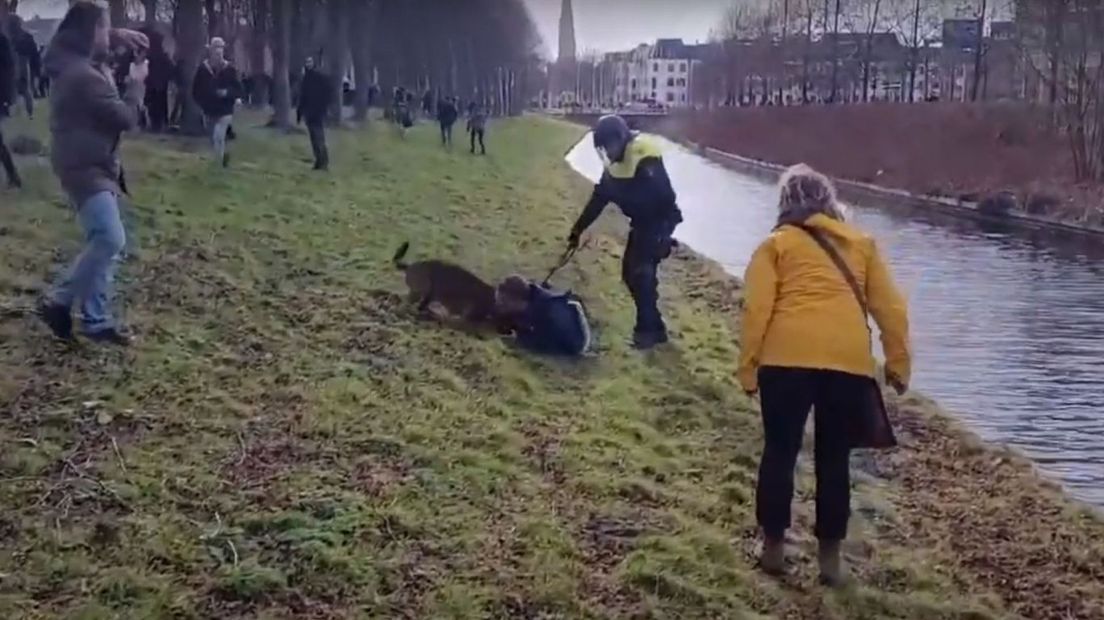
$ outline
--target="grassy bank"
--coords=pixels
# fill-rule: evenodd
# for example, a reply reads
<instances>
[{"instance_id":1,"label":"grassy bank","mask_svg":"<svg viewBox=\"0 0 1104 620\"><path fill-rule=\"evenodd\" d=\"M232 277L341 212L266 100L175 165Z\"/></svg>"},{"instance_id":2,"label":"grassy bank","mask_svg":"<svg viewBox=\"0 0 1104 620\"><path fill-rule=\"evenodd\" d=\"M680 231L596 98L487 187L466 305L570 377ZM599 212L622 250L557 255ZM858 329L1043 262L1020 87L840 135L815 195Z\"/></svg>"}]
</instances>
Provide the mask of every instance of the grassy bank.
<instances>
[{"instance_id":1,"label":"grassy bank","mask_svg":"<svg viewBox=\"0 0 1104 620\"><path fill-rule=\"evenodd\" d=\"M492 336L479 337L416 319L401 300L401 279L387 261L401 241L411 240L414 255L451 257L493 280L514 271L541 277L560 252L563 237L588 189L560 160L581 130L545 120L523 119L493 125L486 159L441 150L431 127L419 127L403 142L385 125L333 134L333 172L309 172L307 137L280 137L240 122L233 170L211 168L197 145L147 138L129 141L125 152L135 203L128 215L133 245L119 279L125 315L141 339L131 351L52 343L27 312L43 280L79 247L74 223L44 167L23 161L30 190L0 197L0 617L160 618L620 618L1102 618L1104 527L1039 481L1021 461L971 443L919 401L905 401L897 414L907 448L861 461L852 541L846 549L859 581L838 593L817 588L811 570L811 479L804 464L794 548L801 556L795 576L779 582L755 571L754 484L760 439L758 415L733 381L739 289L713 266L685 253L665 265L662 292L677 344L647 356L628 350L632 305L618 278L622 231L613 217L602 221L591 244L556 279L585 297L596 324L598 356L575 365L531 358Z\"/></svg>"}]
</instances>

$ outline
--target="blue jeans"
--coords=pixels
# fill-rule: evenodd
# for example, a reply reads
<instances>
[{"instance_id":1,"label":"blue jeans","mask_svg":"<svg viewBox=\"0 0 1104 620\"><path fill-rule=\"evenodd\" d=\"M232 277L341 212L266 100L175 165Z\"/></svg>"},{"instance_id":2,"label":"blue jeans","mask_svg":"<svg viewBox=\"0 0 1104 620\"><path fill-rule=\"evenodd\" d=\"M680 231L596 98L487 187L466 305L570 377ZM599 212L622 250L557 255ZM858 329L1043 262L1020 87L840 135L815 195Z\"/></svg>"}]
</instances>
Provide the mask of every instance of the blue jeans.
<instances>
[{"instance_id":1,"label":"blue jeans","mask_svg":"<svg viewBox=\"0 0 1104 620\"><path fill-rule=\"evenodd\" d=\"M97 333L117 326L110 309L115 267L127 240L120 216L118 198L113 192L106 191L95 194L79 206L78 218L86 239L86 246L62 278L55 285L49 296L51 302L71 308L76 303L80 304L82 328L85 333Z\"/></svg>"}]
</instances>

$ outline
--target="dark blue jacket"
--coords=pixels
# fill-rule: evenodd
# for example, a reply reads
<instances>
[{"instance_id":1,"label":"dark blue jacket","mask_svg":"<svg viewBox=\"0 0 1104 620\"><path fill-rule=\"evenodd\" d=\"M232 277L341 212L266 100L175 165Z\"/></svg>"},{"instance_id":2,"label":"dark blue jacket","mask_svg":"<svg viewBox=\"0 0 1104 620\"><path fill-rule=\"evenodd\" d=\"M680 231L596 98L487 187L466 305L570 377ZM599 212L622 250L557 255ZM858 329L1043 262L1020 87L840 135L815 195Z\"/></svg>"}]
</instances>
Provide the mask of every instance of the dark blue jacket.
<instances>
[{"instance_id":1,"label":"dark blue jacket","mask_svg":"<svg viewBox=\"0 0 1104 620\"><path fill-rule=\"evenodd\" d=\"M582 304L570 293L553 291L536 285L530 285L529 304L526 312L519 318L515 325L517 341L523 348L540 354L574 356L580 356L590 345L590 330Z\"/></svg>"}]
</instances>

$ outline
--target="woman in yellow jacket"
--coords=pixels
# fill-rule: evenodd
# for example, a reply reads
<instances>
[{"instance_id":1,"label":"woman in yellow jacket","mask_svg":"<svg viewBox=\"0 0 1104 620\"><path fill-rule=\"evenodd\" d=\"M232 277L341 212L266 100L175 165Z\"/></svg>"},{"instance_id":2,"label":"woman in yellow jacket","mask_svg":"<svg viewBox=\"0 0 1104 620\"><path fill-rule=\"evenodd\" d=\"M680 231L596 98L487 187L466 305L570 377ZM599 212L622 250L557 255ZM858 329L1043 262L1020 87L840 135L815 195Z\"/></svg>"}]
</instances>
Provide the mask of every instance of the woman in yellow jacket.
<instances>
[{"instance_id":1,"label":"woman in yellow jacket","mask_svg":"<svg viewBox=\"0 0 1104 620\"><path fill-rule=\"evenodd\" d=\"M784 533L790 526L795 466L810 408L815 410L816 535L820 544L819 559L822 583L838 585L845 579L840 562L840 542L845 538L850 511L849 438L846 421L862 408L876 370L870 332L864 310L843 273L805 227L814 229L833 246L849 267L882 334L887 380L899 393L906 390L911 375L907 307L871 237L846 223L832 182L806 165L792 167L782 177L778 226L755 253L747 269L741 355L738 377L745 392L760 395L765 441L757 488L757 518L765 539L760 566L770 573L784 572Z\"/></svg>"}]
</instances>

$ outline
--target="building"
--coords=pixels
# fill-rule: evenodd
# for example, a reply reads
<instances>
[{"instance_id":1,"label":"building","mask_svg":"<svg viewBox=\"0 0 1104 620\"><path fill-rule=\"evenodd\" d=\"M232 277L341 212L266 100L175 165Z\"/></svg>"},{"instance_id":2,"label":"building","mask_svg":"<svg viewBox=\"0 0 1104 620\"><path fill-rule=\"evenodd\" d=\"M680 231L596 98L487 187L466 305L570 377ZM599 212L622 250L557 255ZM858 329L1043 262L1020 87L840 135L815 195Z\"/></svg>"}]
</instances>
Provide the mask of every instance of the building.
<instances>
[{"instance_id":1,"label":"building","mask_svg":"<svg viewBox=\"0 0 1104 620\"><path fill-rule=\"evenodd\" d=\"M694 74L701 62L697 55L702 50L701 46L686 45L681 39L659 39L653 44L642 44L630 51L607 54L602 61L609 66L607 73L613 80L611 103L614 107L634 104L649 105L659 107L688 107L695 104L692 95Z\"/></svg>"}]
</instances>

